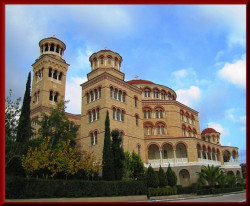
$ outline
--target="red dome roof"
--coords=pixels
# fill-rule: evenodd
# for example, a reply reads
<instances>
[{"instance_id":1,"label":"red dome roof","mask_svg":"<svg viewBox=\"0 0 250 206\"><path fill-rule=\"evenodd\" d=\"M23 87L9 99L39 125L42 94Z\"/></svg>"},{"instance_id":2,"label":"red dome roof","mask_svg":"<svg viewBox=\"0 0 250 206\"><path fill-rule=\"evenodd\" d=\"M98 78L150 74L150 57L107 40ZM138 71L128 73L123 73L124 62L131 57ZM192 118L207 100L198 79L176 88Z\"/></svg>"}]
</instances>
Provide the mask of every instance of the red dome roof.
<instances>
[{"instance_id":1,"label":"red dome roof","mask_svg":"<svg viewBox=\"0 0 250 206\"><path fill-rule=\"evenodd\" d=\"M143 80L141 79L139 80L133 80L127 81L127 83L132 84L155 84L152 82L147 80Z\"/></svg>"},{"instance_id":2,"label":"red dome roof","mask_svg":"<svg viewBox=\"0 0 250 206\"><path fill-rule=\"evenodd\" d=\"M203 130L201 134L212 133L218 133L215 129L211 128L207 128Z\"/></svg>"}]
</instances>

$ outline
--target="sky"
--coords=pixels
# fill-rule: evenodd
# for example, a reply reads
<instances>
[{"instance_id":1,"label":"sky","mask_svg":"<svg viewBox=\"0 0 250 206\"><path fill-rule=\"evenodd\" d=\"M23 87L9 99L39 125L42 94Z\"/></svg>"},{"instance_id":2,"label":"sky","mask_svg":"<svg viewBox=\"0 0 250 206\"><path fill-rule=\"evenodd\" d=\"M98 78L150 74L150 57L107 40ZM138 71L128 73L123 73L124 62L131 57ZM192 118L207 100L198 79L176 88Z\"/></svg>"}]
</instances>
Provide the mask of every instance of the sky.
<instances>
[{"instance_id":1,"label":"sky","mask_svg":"<svg viewBox=\"0 0 250 206\"><path fill-rule=\"evenodd\" d=\"M81 89L80 84L87 81L87 75L91 70L89 60L89 56L93 53L106 48L120 54L123 59L121 71L125 73L125 81L132 80L137 74L139 79L150 80L157 84L164 85L173 89L177 94L177 100L199 112L199 118L201 131L209 126L221 133L221 145L235 146L239 148L240 163L246 163L246 5L240 5L6 5L5 31L6 39L5 58L6 62L5 75L6 80L5 97L12 88L14 98L23 97L28 74L32 69L32 65L39 56L40 52L38 44L41 39L54 36L66 43L66 50L63 57L70 66L67 72L65 100L70 100L65 111L79 115L81 111Z\"/></svg>"}]
</instances>

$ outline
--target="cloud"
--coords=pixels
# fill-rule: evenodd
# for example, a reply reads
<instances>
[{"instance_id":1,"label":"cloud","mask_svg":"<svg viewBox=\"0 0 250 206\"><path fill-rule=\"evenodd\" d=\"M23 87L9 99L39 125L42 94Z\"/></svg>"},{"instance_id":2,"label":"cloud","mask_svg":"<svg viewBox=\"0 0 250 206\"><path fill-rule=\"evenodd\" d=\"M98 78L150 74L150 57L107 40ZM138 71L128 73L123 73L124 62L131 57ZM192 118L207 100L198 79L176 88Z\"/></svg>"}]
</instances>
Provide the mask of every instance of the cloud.
<instances>
[{"instance_id":1,"label":"cloud","mask_svg":"<svg viewBox=\"0 0 250 206\"><path fill-rule=\"evenodd\" d=\"M188 69L183 69L172 72L171 75L172 76L170 81L171 81L175 88L176 89L177 89L189 86L193 84L198 85L206 85L210 83L210 81L203 79L198 78L196 73L194 69L192 68L186 68Z\"/></svg>"},{"instance_id":2,"label":"cloud","mask_svg":"<svg viewBox=\"0 0 250 206\"><path fill-rule=\"evenodd\" d=\"M221 137L225 137L225 136L229 135L229 132L219 124L218 123L210 122L209 121L208 126L209 128L213 128L214 129L221 134Z\"/></svg>"},{"instance_id":3,"label":"cloud","mask_svg":"<svg viewBox=\"0 0 250 206\"><path fill-rule=\"evenodd\" d=\"M246 88L246 60L239 60L234 63L226 63L222 69L218 71L218 75L224 80L236 85L237 86L244 89Z\"/></svg>"},{"instance_id":4,"label":"cloud","mask_svg":"<svg viewBox=\"0 0 250 206\"><path fill-rule=\"evenodd\" d=\"M191 107L195 101L196 102L199 101L201 97L201 92L199 88L199 87L194 86L190 86L189 89L179 89L176 91L177 95L177 101L178 101L186 105Z\"/></svg>"},{"instance_id":5,"label":"cloud","mask_svg":"<svg viewBox=\"0 0 250 206\"><path fill-rule=\"evenodd\" d=\"M81 88L80 84L81 84L87 81L87 78L84 78L76 77L74 78L73 78L69 81L67 81L66 85L65 100L70 100L70 102L66 105L67 107L66 111L70 113L76 114L80 114L81 112L81 97L82 95L81 90L82 92Z\"/></svg>"},{"instance_id":6,"label":"cloud","mask_svg":"<svg viewBox=\"0 0 250 206\"><path fill-rule=\"evenodd\" d=\"M235 119L233 112L237 109L234 108L233 108L226 110L225 114L226 112L226 118L227 118L234 121Z\"/></svg>"}]
</instances>

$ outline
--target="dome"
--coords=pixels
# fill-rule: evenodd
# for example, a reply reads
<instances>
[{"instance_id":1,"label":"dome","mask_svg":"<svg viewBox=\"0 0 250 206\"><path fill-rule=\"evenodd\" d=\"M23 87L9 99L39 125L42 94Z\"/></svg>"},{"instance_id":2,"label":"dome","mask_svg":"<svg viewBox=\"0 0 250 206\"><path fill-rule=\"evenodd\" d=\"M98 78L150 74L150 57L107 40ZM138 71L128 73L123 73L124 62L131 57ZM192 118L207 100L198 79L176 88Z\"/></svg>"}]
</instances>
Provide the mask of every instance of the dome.
<instances>
[{"instance_id":1,"label":"dome","mask_svg":"<svg viewBox=\"0 0 250 206\"><path fill-rule=\"evenodd\" d=\"M127 81L127 83L132 84L155 84L152 82L147 80L143 80L141 79L139 80L133 80Z\"/></svg>"},{"instance_id":2,"label":"dome","mask_svg":"<svg viewBox=\"0 0 250 206\"><path fill-rule=\"evenodd\" d=\"M203 130L201 134L214 133L220 133L215 130L216 129L211 128L207 128Z\"/></svg>"}]
</instances>

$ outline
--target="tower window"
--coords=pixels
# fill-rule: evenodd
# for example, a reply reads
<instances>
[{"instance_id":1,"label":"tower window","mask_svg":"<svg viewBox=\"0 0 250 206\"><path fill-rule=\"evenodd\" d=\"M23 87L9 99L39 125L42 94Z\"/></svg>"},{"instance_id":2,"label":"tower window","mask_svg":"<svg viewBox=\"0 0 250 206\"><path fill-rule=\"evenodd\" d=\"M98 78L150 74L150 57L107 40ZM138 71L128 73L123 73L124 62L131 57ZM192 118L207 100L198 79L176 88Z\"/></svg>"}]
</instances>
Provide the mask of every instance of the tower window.
<instances>
[{"instance_id":1,"label":"tower window","mask_svg":"<svg viewBox=\"0 0 250 206\"><path fill-rule=\"evenodd\" d=\"M97 133L95 130L95 132L90 134L91 138L91 146L93 146L97 144Z\"/></svg>"},{"instance_id":2,"label":"tower window","mask_svg":"<svg viewBox=\"0 0 250 206\"><path fill-rule=\"evenodd\" d=\"M56 79L57 79L57 70L55 70L55 72L53 74L53 78Z\"/></svg>"},{"instance_id":3,"label":"tower window","mask_svg":"<svg viewBox=\"0 0 250 206\"><path fill-rule=\"evenodd\" d=\"M49 68L49 72L48 76L51 77L52 77L52 70L53 69Z\"/></svg>"},{"instance_id":4,"label":"tower window","mask_svg":"<svg viewBox=\"0 0 250 206\"><path fill-rule=\"evenodd\" d=\"M150 97L150 90L149 89L145 89L145 97Z\"/></svg>"},{"instance_id":5,"label":"tower window","mask_svg":"<svg viewBox=\"0 0 250 206\"><path fill-rule=\"evenodd\" d=\"M62 79L62 72L60 72L59 77L60 82Z\"/></svg>"},{"instance_id":6,"label":"tower window","mask_svg":"<svg viewBox=\"0 0 250 206\"><path fill-rule=\"evenodd\" d=\"M45 51L48 51L48 44L45 44Z\"/></svg>"},{"instance_id":7,"label":"tower window","mask_svg":"<svg viewBox=\"0 0 250 206\"><path fill-rule=\"evenodd\" d=\"M54 44L51 44L50 49L50 51L54 51Z\"/></svg>"},{"instance_id":8,"label":"tower window","mask_svg":"<svg viewBox=\"0 0 250 206\"><path fill-rule=\"evenodd\" d=\"M50 93L49 100L52 101L53 101L53 91L50 91Z\"/></svg>"},{"instance_id":9,"label":"tower window","mask_svg":"<svg viewBox=\"0 0 250 206\"><path fill-rule=\"evenodd\" d=\"M134 101L135 107L137 107L137 98L135 96Z\"/></svg>"},{"instance_id":10,"label":"tower window","mask_svg":"<svg viewBox=\"0 0 250 206\"><path fill-rule=\"evenodd\" d=\"M56 52L59 53L59 46L57 44L56 48Z\"/></svg>"},{"instance_id":11,"label":"tower window","mask_svg":"<svg viewBox=\"0 0 250 206\"><path fill-rule=\"evenodd\" d=\"M138 115L135 116L136 120L136 126L140 125L139 124L139 119Z\"/></svg>"},{"instance_id":12,"label":"tower window","mask_svg":"<svg viewBox=\"0 0 250 206\"><path fill-rule=\"evenodd\" d=\"M103 64L103 62L104 58L102 56L101 58L101 64Z\"/></svg>"},{"instance_id":13,"label":"tower window","mask_svg":"<svg viewBox=\"0 0 250 206\"><path fill-rule=\"evenodd\" d=\"M57 102L58 100L58 94L57 91L54 97L54 101Z\"/></svg>"}]
</instances>

